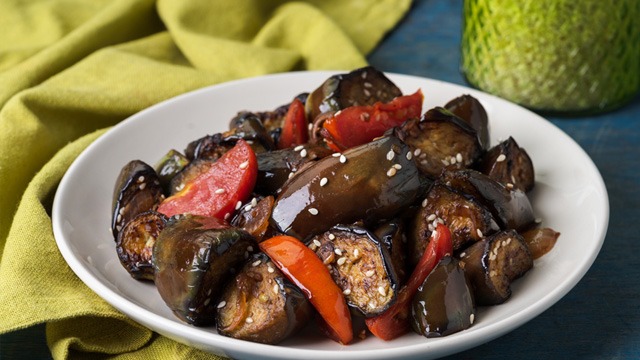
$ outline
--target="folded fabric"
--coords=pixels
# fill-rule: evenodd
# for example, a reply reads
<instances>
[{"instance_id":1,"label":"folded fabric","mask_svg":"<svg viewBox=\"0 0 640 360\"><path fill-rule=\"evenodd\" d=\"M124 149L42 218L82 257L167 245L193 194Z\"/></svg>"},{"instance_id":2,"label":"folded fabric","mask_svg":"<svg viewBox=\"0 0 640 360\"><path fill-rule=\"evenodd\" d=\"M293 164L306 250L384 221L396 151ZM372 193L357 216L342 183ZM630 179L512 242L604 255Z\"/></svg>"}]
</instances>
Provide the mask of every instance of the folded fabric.
<instances>
[{"instance_id":1,"label":"folded fabric","mask_svg":"<svg viewBox=\"0 0 640 360\"><path fill-rule=\"evenodd\" d=\"M51 224L51 206L59 180L78 154L111 126L144 108L184 92L238 78L295 70L352 69L366 64L365 56L410 8L410 0L315 0L292 2L273 0L93 0L55 0L43 2L4 0L0 6L0 110L0 334L46 322L48 343L54 358L87 358L92 353L102 357L195 359L216 357L165 338L132 321L109 305L82 283L69 268L56 247Z\"/></svg>"}]
</instances>

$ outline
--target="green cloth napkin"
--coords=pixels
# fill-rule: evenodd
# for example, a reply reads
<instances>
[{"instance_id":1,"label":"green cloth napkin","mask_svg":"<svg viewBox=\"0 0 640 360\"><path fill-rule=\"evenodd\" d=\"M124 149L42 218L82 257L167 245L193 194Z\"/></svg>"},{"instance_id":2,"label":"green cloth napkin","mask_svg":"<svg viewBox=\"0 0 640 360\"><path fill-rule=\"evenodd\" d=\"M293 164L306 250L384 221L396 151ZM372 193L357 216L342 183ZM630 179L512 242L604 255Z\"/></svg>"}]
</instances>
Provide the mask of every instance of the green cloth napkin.
<instances>
[{"instance_id":1,"label":"green cloth napkin","mask_svg":"<svg viewBox=\"0 0 640 360\"><path fill-rule=\"evenodd\" d=\"M0 6L0 196L0 334L46 322L47 341L54 358L87 358L91 353L100 357L197 359L217 358L158 335L128 319L87 288L69 268L56 247L51 226L51 207L57 185L70 164L85 147L119 121L155 103L188 91L234 79L278 72L309 69L352 69L366 64L365 56L410 8L411 0L315 0L292 2L272 0L52 0L48 1L2 0Z\"/></svg>"}]
</instances>

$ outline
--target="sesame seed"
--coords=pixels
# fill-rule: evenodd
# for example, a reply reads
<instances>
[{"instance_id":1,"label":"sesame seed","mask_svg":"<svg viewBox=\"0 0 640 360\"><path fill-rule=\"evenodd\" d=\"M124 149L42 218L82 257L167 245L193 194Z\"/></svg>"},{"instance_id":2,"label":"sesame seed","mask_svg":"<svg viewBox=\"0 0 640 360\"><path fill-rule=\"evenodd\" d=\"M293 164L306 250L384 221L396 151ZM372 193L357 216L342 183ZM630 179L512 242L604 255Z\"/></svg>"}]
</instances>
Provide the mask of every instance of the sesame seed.
<instances>
[{"instance_id":1,"label":"sesame seed","mask_svg":"<svg viewBox=\"0 0 640 360\"><path fill-rule=\"evenodd\" d=\"M359 256L359 250L357 247L355 250L354 248L353 254L355 258L358 258Z\"/></svg>"},{"instance_id":2,"label":"sesame seed","mask_svg":"<svg viewBox=\"0 0 640 360\"><path fill-rule=\"evenodd\" d=\"M252 209L252 205L250 204L248 204L244 207L244 211L250 211Z\"/></svg>"},{"instance_id":3,"label":"sesame seed","mask_svg":"<svg viewBox=\"0 0 640 360\"><path fill-rule=\"evenodd\" d=\"M444 159L440 161L442 162L442 164L446 166L450 165L450 163L448 159Z\"/></svg>"},{"instance_id":4,"label":"sesame seed","mask_svg":"<svg viewBox=\"0 0 640 360\"><path fill-rule=\"evenodd\" d=\"M432 223L429 223L428 226L428 230L433 232L435 229L435 228Z\"/></svg>"},{"instance_id":5,"label":"sesame seed","mask_svg":"<svg viewBox=\"0 0 640 360\"><path fill-rule=\"evenodd\" d=\"M305 157L307 156L307 151L306 149L302 149L300 152L300 156L304 158Z\"/></svg>"},{"instance_id":6,"label":"sesame seed","mask_svg":"<svg viewBox=\"0 0 640 360\"><path fill-rule=\"evenodd\" d=\"M375 308L377 304L375 302L371 301L368 303L368 307L373 308Z\"/></svg>"},{"instance_id":7,"label":"sesame seed","mask_svg":"<svg viewBox=\"0 0 640 360\"><path fill-rule=\"evenodd\" d=\"M332 156L333 157L338 157L342 155L340 152L335 152L337 153L333 153Z\"/></svg>"},{"instance_id":8,"label":"sesame seed","mask_svg":"<svg viewBox=\"0 0 640 360\"><path fill-rule=\"evenodd\" d=\"M351 289L347 288L348 289L343 290L343 294L346 295L350 295L351 293Z\"/></svg>"},{"instance_id":9,"label":"sesame seed","mask_svg":"<svg viewBox=\"0 0 640 360\"><path fill-rule=\"evenodd\" d=\"M257 198L254 197L251 201L252 208L253 207L257 206Z\"/></svg>"},{"instance_id":10,"label":"sesame seed","mask_svg":"<svg viewBox=\"0 0 640 360\"><path fill-rule=\"evenodd\" d=\"M231 215L230 213L226 213L224 216L224 220L228 220L229 219Z\"/></svg>"},{"instance_id":11,"label":"sesame seed","mask_svg":"<svg viewBox=\"0 0 640 360\"><path fill-rule=\"evenodd\" d=\"M118 223L120 223L122 220L122 214L118 214L116 221Z\"/></svg>"},{"instance_id":12,"label":"sesame seed","mask_svg":"<svg viewBox=\"0 0 640 360\"><path fill-rule=\"evenodd\" d=\"M314 238L313 242L315 245L319 247L320 245L321 247L321 242L319 240L315 239Z\"/></svg>"},{"instance_id":13,"label":"sesame seed","mask_svg":"<svg viewBox=\"0 0 640 360\"><path fill-rule=\"evenodd\" d=\"M469 318L470 324L473 324L475 319L475 315L473 313L471 314L470 314Z\"/></svg>"},{"instance_id":14,"label":"sesame seed","mask_svg":"<svg viewBox=\"0 0 640 360\"><path fill-rule=\"evenodd\" d=\"M242 205L242 202L240 201L239 200L236 204L235 209L236 210L240 209Z\"/></svg>"},{"instance_id":15,"label":"sesame seed","mask_svg":"<svg viewBox=\"0 0 640 360\"><path fill-rule=\"evenodd\" d=\"M395 154L393 150L389 150L389 151L386 156L387 160L392 161L395 156Z\"/></svg>"},{"instance_id":16,"label":"sesame seed","mask_svg":"<svg viewBox=\"0 0 640 360\"><path fill-rule=\"evenodd\" d=\"M290 172L288 175L288 179L290 179L294 176L294 172Z\"/></svg>"},{"instance_id":17,"label":"sesame seed","mask_svg":"<svg viewBox=\"0 0 640 360\"><path fill-rule=\"evenodd\" d=\"M435 215L437 214L431 214L427 217L427 221L431 221L435 220L437 216Z\"/></svg>"},{"instance_id":18,"label":"sesame seed","mask_svg":"<svg viewBox=\"0 0 640 360\"><path fill-rule=\"evenodd\" d=\"M411 152L410 151L406 153L406 158L407 160L411 160L413 156Z\"/></svg>"},{"instance_id":19,"label":"sesame seed","mask_svg":"<svg viewBox=\"0 0 640 360\"><path fill-rule=\"evenodd\" d=\"M463 158L461 153L457 153L456 156L456 160L461 163L463 162Z\"/></svg>"},{"instance_id":20,"label":"sesame seed","mask_svg":"<svg viewBox=\"0 0 640 360\"><path fill-rule=\"evenodd\" d=\"M210 302L210 300L212 299L208 298L204 301L204 306L208 306Z\"/></svg>"},{"instance_id":21,"label":"sesame seed","mask_svg":"<svg viewBox=\"0 0 640 360\"><path fill-rule=\"evenodd\" d=\"M255 267L261 264L261 260L257 260L255 261L250 265L253 267Z\"/></svg>"},{"instance_id":22,"label":"sesame seed","mask_svg":"<svg viewBox=\"0 0 640 360\"><path fill-rule=\"evenodd\" d=\"M466 252L462 252L460 255L460 258L462 258L466 256Z\"/></svg>"},{"instance_id":23,"label":"sesame seed","mask_svg":"<svg viewBox=\"0 0 640 360\"><path fill-rule=\"evenodd\" d=\"M394 168L397 170L401 170L402 168L403 167L399 164L394 164L393 167Z\"/></svg>"},{"instance_id":24,"label":"sesame seed","mask_svg":"<svg viewBox=\"0 0 640 360\"><path fill-rule=\"evenodd\" d=\"M245 322L249 324L253 323L253 321L252 317L247 317L245 321L247 321Z\"/></svg>"},{"instance_id":25,"label":"sesame seed","mask_svg":"<svg viewBox=\"0 0 640 360\"><path fill-rule=\"evenodd\" d=\"M339 256L342 256L342 252L341 249L336 248L334 251L335 254Z\"/></svg>"},{"instance_id":26,"label":"sesame seed","mask_svg":"<svg viewBox=\"0 0 640 360\"><path fill-rule=\"evenodd\" d=\"M139 179L138 177L137 182L142 183L145 179L145 177L143 176L139 176Z\"/></svg>"},{"instance_id":27,"label":"sesame seed","mask_svg":"<svg viewBox=\"0 0 640 360\"><path fill-rule=\"evenodd\" d=\"M122 227L121 225L117 225L116 228L117 231L121 231Z\"/></svg>"},{"instance_id":28,"label":"sesame seed","mask_svg":"<svg viewBox=\"0 0 640 360\"><path fill-rule=\"evenodd\" d=\"M295 151L299 151L303 149L304 149L304 145L300 145L296 146L293 150Z\"/></svg>"},{"instance_id":29,"label":"sesame seed","mask_svg":"<svg viewBox=\"0 0 640 360\"><path fill-rule=\"evenodd\" d=\"M328 179L325 177L323 177L320 181L320 186L324 186L328 183Z\"/></svg>"},{"instance_id":30,"label":"sesame seed","mask_svg":"<svg viewBox=\"0 0 640 360\"><path fill-rule=\"evenodd\" d=\"M185 186L185 184L183 183L179 185L175 188L176 190L177 191L181 191Z\"/></svg>"},{"instance_id":31,"label":"sesame seed","mask_svg":"<svg viewBox=\"0 0 640 360\"><path fill-rule=\"evenodd\" d=\"M247 246L246 250L250 252L252 252L254 250L252 246Z\"/></svg>"},{"instance_id":32,"label":"sesame seed","mask_svg":"<svg viewBox=\"0 0 640 360\"><path fill-rule=\"evenodd\" d=\"M365 272L365 276L370 277L374 275L375 274L375 270L370 270Z\"/></svg>"},{"instance_id":33,"label":"sesame seed","mask_svg":"<svg viewBox=\"0 0 640 360\"><path fill-rule=\"evenodd\" d=\"M248 167L249 163L248 159L247 161L244 162L239 165L240 170L241 169L244 169Z\"/></svg>"},{"instance_id":34,"label":"sesame seed","mask_svg":"<svg viewBox=\"0 0 640 360\"><path fill-rule=\"evenodd\" d=\"M514 185L511 183L507 183L505 186L507 187L505 188L512 189L514 188Z\"/></svg>"},{"instance_id":35,"label":"sesame seed","mask_svg":"<svg viewBox=\"0 0 640 360\"><path fill-rule=\"evenodd\" d=\"M397 171L396 168L392 167L387 171L386 175L389 177L392 177L396 175Z\"/></svg>"},{"instance_id":36,"label":"sesame seed","mask_svg":"<svg viewBox=\"0 0 640 360\"><path fill-rule=\"evenodd\" d=\"M506 245L509 245L512 240L513 239L509 238L506 240Z\"/></svg>"},{"instance_id":37,"label":"sesame seed","mask_svg":"<svg viewBox=\"0 0 640 360\"><path fill-rule=\"evenodd\" d=\"M478 236L478 237L482 238L483 236L483 234L481 230L479 229L478 228L476 232Z\"/></svg>"},{"instance_id":38,"label":"sesame seed","mask_svg":"<svg viewBox=\"0 0 640 360\"><path fill-rule=\"evenodd\" d=\"M343 265L346 262L347 258L345 257L341 257L337 260L337 264L339 265Z\"/></svg>"},{"instance_id":39,"label":"sesame seed","mask_svg":"<svg viewBox=\"0 0 640 360\"><path fill-rule=\"evenodd\" d=\"M217 306L218 309L220 309L226 306L226 300L225 302L224 300L220 302Z\"/></svg>"},{"instance_id":40,"label":"sesame seed","mask_svg":"<svg viewBox=\"0 0 640 360\"><path fill-rule=\"evenodd\" d=\"M146 186L146 183L143 183L139 185L139 190L144 190Z\"/></svg>"},{"instance_id":41,"label":"sesame seed","mask_svg":"<svg viewBox=\"0 0 640 360\"><path fill-rule=\"evenodd\" d=\"M427 206L428 202L428 200L426 197L422 202L421 206L423 207L423 208Z\"/></svg>"},{"instance_id":42,"label":"sesame seed","mask_svg":"<svg viewBox=\"0 0 640 360\"><path fill-rule=\"evenodd\" d=\"M378 293L382 295L383 296L387 295L386 294L386 291L384 287L382 286L378 287Z\"/></svg>"},{"instance_id":43,"label":"sesame seed","mask_svg":"<svg viewBox=\"0 0 640 360\"><path fill-rule=\"evenodd\" d=\"M309 208L308 211L311 215L316 215L318 214L318 210L315 208Z\"/></svg>"},{"instance_id":44,"label":"sesame seed","mask_svg":"<svg viewBox=\"0 0 640 360\"><path fill-rule=\"evenodd\" d=\"M371 95L370 91L366 89L363 89L363 92L365 96L370 97Z\"/></svg>"},{"instance_id":45,"label":"sesame seed","mask_svg":"<svg viewBox=\"0 0 640 360\"><path fill-rule=\"evenodd\" d=\"M279 292L279 288L278 284L274 284L273 288L273 292L277 294Z\"/></svg>"},{"instance_id":46,"label":"sesame seed","mask_svg":"<svg viewBox=\"0 0 640 360\"><path fill-rule=\"evenodd\" d=\"M308 129L310 132L313 128L313 123L309 123L311 124L308 124Z\"/></svg>"},{"instance_id":47,"label":"sesame seed","mask_svg":"<svg viewBox=\"0 0 640 360\"><path fill-rule=\"evenodd\" d=\"M339 159L340 163L346 163L347 159L346 156L342 155L341 154Z\"/></svg>"},{"instance_id":48,"label":"sesame seed","mask_svg":"<svg viewBox=\"0 0 640 360\"><path fill-rule=\"evenodd\" d=\"M330 233L328 236L328 237L330 240L334 240L335 239L335 235Z\"/></svg>"},{"instance_id":49,"label":"sesame seed","mask_svg":"<svg viewBox=\"0 0 640 360\"><path fill-rule=\"evenodd\" d=\"M365 88L371 88L373 85L372 84L368 82L364 82L364 84L363 84Z\"/></svg>"},{"instance_id":50,"label":"sesame seed","mask_svg":"<svg viewBox=\"0 0 640 360\"><path fill-rule=\"evenodd\" d=\"M225 193L225 189L221 188L220 188L216 190L215 189L215 194L221 194Z\"/></svg>"},{"instance_id":51,"label":"sesame seed","mask_svg":"<svg viewBox=\"0 0 640 360\"><path fill-rule=\"evenodd\" d=\"M208 289L207 294L207 296L210 296L212 292L212 289Z\"/></svg>"},{"instance_id":52,"label":"sesame seed","mask_svg":"<svg viewBox=\"0 0 640 360\"><path fill-rule=\"evenodd\" d=\"M415 156L419 156L421 154L421 150L422 149L418 148L414 150L413 155Z\"/></svg>"},{"instance_id":53,"label":"sesame seed","mask_svg":"<svg viewBox=\"0 0 640 360\"><path fill-rule=\"evenodd\" d=\"M505 160L506 160L506 156L504 154L500 154L496 159L496 162L501 162Z\"/></svg>"},{"instance_id":54,"label":"sesame seed","mask_svg":"<svg viewBox=\"0 0 640 360\"><path fill-rule=\"evenodd\" d=\"M267 271L270 273L274 273L274 271L275 271L273 267L269 265L267 268Z\"/></svg>"},{"instance_id":55,"label":"sesame seed","mask_svg":"<svg viewBox=\"0 0 640 360\"><path fill-rule=\"evenodd\" d=\"M456 164L457 160L456 157L452 156L449 161L450 161L450 164Z\"/></svg>"}]
</instances>

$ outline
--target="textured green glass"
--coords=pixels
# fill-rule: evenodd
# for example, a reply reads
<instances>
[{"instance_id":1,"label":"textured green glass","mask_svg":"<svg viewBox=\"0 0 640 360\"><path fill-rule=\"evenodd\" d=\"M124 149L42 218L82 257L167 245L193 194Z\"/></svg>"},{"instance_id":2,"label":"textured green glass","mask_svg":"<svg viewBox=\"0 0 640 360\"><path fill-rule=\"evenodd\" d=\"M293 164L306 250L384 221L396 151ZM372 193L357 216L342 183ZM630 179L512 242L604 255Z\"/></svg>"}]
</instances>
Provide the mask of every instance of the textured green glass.
<instances>
[{"instance_id":1,"label":"textured green glass","mask_svg":"<svg viewBox=\"0 0 640 360\"><path fill-rule=\"evenodd\" d=\"M471 85L535 110L568 114L577 113L600 112L612 109L633 98L640 88L640 0L464 0L464 26L462 40L462 71Z\"/></svg>"}]
</instances>

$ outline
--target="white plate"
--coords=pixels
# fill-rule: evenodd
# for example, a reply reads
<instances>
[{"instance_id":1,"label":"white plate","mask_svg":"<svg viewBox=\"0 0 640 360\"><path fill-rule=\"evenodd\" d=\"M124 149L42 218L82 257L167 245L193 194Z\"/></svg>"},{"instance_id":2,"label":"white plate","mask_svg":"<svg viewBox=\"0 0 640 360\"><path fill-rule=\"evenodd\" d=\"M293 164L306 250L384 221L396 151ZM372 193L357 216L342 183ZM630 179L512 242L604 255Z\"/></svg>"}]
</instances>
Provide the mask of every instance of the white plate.
<instances>
[{"instance_id":1,"label":"white plate","mask_svg":"<svg viewBox=\"0 0 640 360\"><path fill-rule=\"evenodd\" d=\"M315 358L334 359L434 358L468 349L507 333L543 312L567 293L583 276L596 258L605 237L609 213L608 197L602 178L590 158L570 137L538 115L506 101L469 88L419 77L390 74L390 78L407 94L422 88L425 95L425 109L441 105L462 94L471 94L480 100L489 114L492 144L511 135L529 152L536 170L536 187L532 195L534 209L545 225L560 231L561 235L554 249L535 263L535 268L514 284L513 297L504 304L479 310L476 323L469 329L443 338L427 339L412 333L387 343L370 336L345 347L316 334L312 329L277 346L265 345L237 340L218 335L214 328L198 328L179 321L164 304L153 285L133 280L119 263L109 229L113 187L120 168L130 160L140 159L154 165L170 148L182 150L191 140L226 129L230 118L240 110L263 111L287 103L300 92L314 90L333 72L296 72L230 82L185 94L156 105L125 120L89 146L74 162L60 183L53 206L53 228L58 247L69 265L84 283L109 303L136 321L172 339L215 353L237 358L311 359Z\"/></svg>"}]
</instances>

